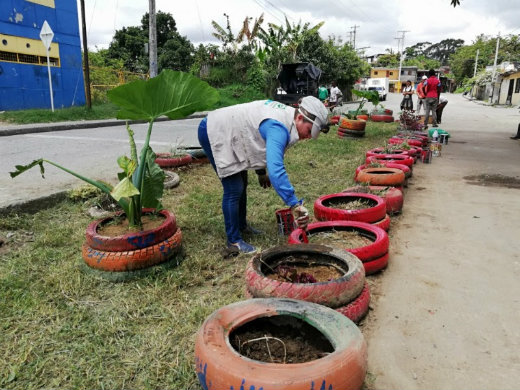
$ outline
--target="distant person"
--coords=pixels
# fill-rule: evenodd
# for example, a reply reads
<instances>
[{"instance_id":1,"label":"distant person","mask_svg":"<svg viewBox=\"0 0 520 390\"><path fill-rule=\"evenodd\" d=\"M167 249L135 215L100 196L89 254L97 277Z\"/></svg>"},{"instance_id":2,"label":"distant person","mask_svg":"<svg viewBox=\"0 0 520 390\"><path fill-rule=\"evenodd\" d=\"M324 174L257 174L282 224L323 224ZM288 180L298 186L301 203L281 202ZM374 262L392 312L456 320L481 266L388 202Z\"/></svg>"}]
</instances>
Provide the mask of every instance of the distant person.
<instances>
[{"instance_id":1,"label":"distant person","mask_svg":"<svg viewBox=\"0 0 520 390\"><path fill-rule=\"evenodd\" d=\"M318 98L323 102L328 98L329 94L327 88L322 84L321 84L318 90Z\"/></svg>"},{"instance_id":2,"label":"distant person","mask_svg":"<svg viewBox=\"0 0 520 390\"><path fill-rule=\"evenodd\" d=\"M438 101L440 95L441 85L440 81L435 75L435 69L430 69L428 73L428 79L424 81L425 102L426 114L425 112L424 128L427 129L430 115L430 110L433 117L433 121L432 126L437 128L437 115L436 113Z\"/></svg>"},{"instance_id":3,"label":"distant person","mask_svg":"<svg viewBox=\"0 0 520 390\"><path fill-rule=\"evenodd\" d=\"M448 99L443 95L442 94L439 98L439 99L436 111L437 121L438 124L441 124L442 113L444 108L448 103Z\"/></svg>"},{"instance_id":4,"label":"distant person","mask_svg":"<svg viewBox=\"0 0 520 390\"><path fill-rule=\"evenodd\" d=\"M414 89L412 85L410 80L406 81L405 87L402 90L403 98L401 104L401 109L404 110L413 110L413 103L412 96L414 93Z\"/></svg>"},{"instance_id":5,"label":"distant person","mask_svg":"<svg viewBox=\"0 0 520 390\"><path fill-rule=\"evenodd\" d=\"M511 136L510 138L516 140L520 139L520 123L518 126L517 134L515 136Z\"/></svg>"},{"instance_id":6,"label":"distant person","mask_svg":"<svg viewBox=\"0 0 520 390\"><path fill-rule=\"evenodd\" d=\"M418 84L416 89L416 93L418 98L417 105L417 114L420 115L421 111L421 107L424 111L426 110L425 106L425 102L424 100L426 96L424 92L424 81L427 80L427 76L423 75L421 80Z\"/></svg>"},{"instance_id":7,"label":"distant person","mask_svg":"<svg viewBox=\"0 0 520 390\"><path fill-rule=\"evenodd\" d=\"M331 84L332 86L330 92L329 105L330 109L338 105L342 96L342 92L341 91L337 86L336 82L334 80Z\"/></svg>"}]
</instances>

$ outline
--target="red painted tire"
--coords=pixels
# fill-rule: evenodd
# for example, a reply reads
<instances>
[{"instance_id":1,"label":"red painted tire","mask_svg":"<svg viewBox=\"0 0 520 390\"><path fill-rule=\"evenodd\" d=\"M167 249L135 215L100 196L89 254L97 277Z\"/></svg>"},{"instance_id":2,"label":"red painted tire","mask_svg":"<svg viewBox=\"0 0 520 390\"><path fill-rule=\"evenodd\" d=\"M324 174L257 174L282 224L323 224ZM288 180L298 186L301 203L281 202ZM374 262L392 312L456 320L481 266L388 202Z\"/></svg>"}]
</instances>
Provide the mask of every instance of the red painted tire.
<instances>
[{"instance_id":1,"label":"red painted tire","mask_svg":"<svg viewBox=\"0 0 520 390\"><path fill-rule=\"evenodd\" d=\"M402 210L404 199L403 191L395 187L375 186L357 186L353 187L350 187L342 191L345 192L364 192L373 193L370 191L381 191L386 190L386 195L375 194L381 197L385 200L387 214L392 215L400 213Z\"/></svg>"},{"instance_id":2,"label":"red painted tire","mask_svg":"<svg viewBox=\"0 0 520 390\"><path fill-rule=\"evenodd\" d=\"M389 154L386 148L380 147L379 148L375 148L368 151L365 154L366 157L378 156L386 154ZM395 149L390 153L393 154L406 155L410 155L409 150L399 149Z\"/></svg>"},{"instance_id":3,"label":"red painted tire","mask_svg":"<svg viewBox=\"0 0 520 390\"><path fill-rule=\"evenodd\" d=\"M174 157L168 153L157 153L156 156L157 156L155 161L159 166L163 168L178 167L187 165L191 163L193 158L189 153L183 156L178 157Z\"/></svg>"},{"instance_id":4,"label":"red painted tire","mask_svg":"<svg viewBox=\"0 0 520 390\"><path fill-rule=\"evenodd\" d=\"M342 314L351 320L355 323L360 322L366 315L368 313L370 301L370 290L368 284L369 283L365 283L363 290L357 298L347 305L339 308L334 309L338 312Z\"/></svg>"},{"instance_id":5,"label":"red painted tire","mask_svg":"<svg viewBox=\"0 0 520 390\"><path fill-rule=\"evenodd\" d=\"M101 235L97 233L98 228L105 223L109 222L114 217L110 217L92 222L88 226L86 230L86 243L93 249L103 251L122 252L145 248L154 245L167 239L173 235L177 229L175 215L171 212L167 210L161 210L158 213L165 217L164 222L157 228L144 231L130 232L123 235L113 237ZM143 209L143 214L149 214L155 211L152 209Z\"/></svg>"},{"instance_id":6,"label":"red painted tire","mask_svg":"<svg viewBox=\"0 0 520 390\"><path fill-rule=\"evenodd\" d=\"M369 223L352 221L326 221L322 222L309 223L307 230L307 235L311 236L320 232L335 230L336 231L356 231L364 234L362 235L371 240L371 244L362 247L354 248L343 248L360 259L363 263L369 261L379 258L388 252L389 244L388 234L382 229ZM288 244L299 244L303 243L303 230L298 228L289 235Z\"/></svg>"},{"instance_id":7,"label":"red painted tire","mask_svg":"<svg viewBox=\"0 0 520 390\"><path fill-rule=\"evenodd\" d=\"M405 182L405 175L403 171L399 169L393 168L385 167L383 168L369 168L363 169L357 174L356 181L362 183L366 183L370 185L395 186L403 186Z\"/></svg>"},{"instance_id":8,"label":"red painted tire","mask_svg":"<svg viewBox=\"0 0 520 390\"><path fill-rule=\"evenodd\" d=\"M195 360L197 377L203 389L254 389L277 390L329 389L350 389L354 390L362 388L367 368L367 347L362 334L355 324L345 316L332 309L312 303L289 299L253 299L239 302L220 308L209 316L198 331L195 342ZM262 318L275 322L277 316L292 317L305 322L316 329L334 347L332 352L323 357L309 362L292 364L268 363L247 358L237 352L231 345L231 335L242 326L255 320Z\"/></svg>"},{"instance_id":9,"label":"red painted tire","mask_svg":"<svg viewBox=\"0 0 520 390\"><path fill-rule=\"evenodd\" d=\"M393 115L393 110L387 109L374 109L371 113L371 115Z\"/></svg>"},{"instance_id":10,"label":"red painted tire","mask_svg":"<svg viewBox=\"0 0 520 390\"><path fill-rule=\"evenodd\" d=\"M393 137L389 139L388 143L393 144L400 144L406 142L408 145L421 147L423 146L423 142L419 140L413 139L407 139L401 138Z\"/></svg>"},{"instance_id":11,"label":"red painted tire","mask_svg":"<svg viewBox=\"0 0 520 390\"><path fill-rule=\"evenodd\" d=\"M314 204L314 215L317 220L324 221L328 221L343 220L365 222L371 223L382 219L386 213L386 206L384 200L380 197L371 194L355 193L336 193L319 197ZM371 203L372 207L356 210L348 210L331 207L335 202L343 200L347 201L349 200L362 199Z\"/></svg>"},{"instance_id":12,"label":"red painted tire","mask_svg":"<svg viewBox=\"0 0 520 390\"><path fill-rule=\"evenodd\" d=\"M371 275L380 271L386 268L388 264L389 256L388 252L386 254L382 256L379 258L363 263L365 270L366 275Z\"/></svg>"},{"instance_id":13,"label":"red painted tire","mask_svg":"<svg viewBox=\"0 0 520 390\"><path fill-rule=\"evenodd\" d=\"M92 248L85 243L82 247L82 256L85 262L89 267L104 271L117 272L132 271L147 268L167 261L175 255L181 250L182 238L181 230L177 229L175 233L166 240L152 246L141 249L129 251L114 252L100 251Z\"/></svg>"},{"instance_id":14,"label":"red painted tire","mask_svg":"<svg viewBox=\"0 0 520 390\"><path fill-rule=\"evenodd\" d=\"M365 273L361 262L357 257L346 251L321 245L307 244L294 244L274 247L256 255L249 261L245 272L246 286L253 296L257 298L292 298L320 304L334 308L345 305L357 297L363 288ZM339 265L348 267L347 273L340 278L326 282L310 283L294 283L283 281L276 281L265 276L264 270L268 270L270 265L279 260L284 254L293 254L316 257L316 255L329 257Z\"/></svg>"},{"instance_id":15,"label":"red painted tire","mask_svg":"<svg viewBox=\"0 0 520 390\"><path fill-rule=\"evenodd\" d=\"M360 120L362 120L367 121L369 117L368 115L364 114L359 114L358 116L357 114L357 119Z\"/></svg>"},{"instance_id":16,"label":"red painted tire","mask_svg":"<svg viewBox=\"0 0 520 390\"><path fill-rule=\"evenodd\" d=\"M355 182L360 171L364 169L373 167L372 164L377 164L382 166L385 167L398 169L404 172L406 180L407 179L411 177L412 177L412 170L408 166L397 163L384 161L382 160L377 160L370 163L364 164L360 166L357 167L355 173L354 178Z\"/></svg>"},{"instance_id":17,"label":"red painted tire","mask_svg":"<svg viewBox=\"0 0 520 390\"><path fill-rule=\"evenodd\" d=\"M389 123L390 122L394 122L394 119L392 115L388 115L384 114L383 115L379 114L372 114L370 117L371 120L375 122L385 122Z\"/></svg>"},{"instance_id":18,"label":"red painted tire","mask_svg":"<svg viewBox=\"0 0 520 390\"><path fill-rule=\"evenodd\" d=\"M373 223L371 223L375 226L379 227L385 231L388 232L388 231L390 227L391 220L388 214L384 217L384 218L380 220Z\"/></svg>"},{"instance_id":19,"label":"red painted tire","mask_svg":"<svg viewBox=\"0 0 520 390\"><path fill-rule=\"evenodd\" d=\"M413 157L412 157L408 155L398 154L380 154L382 155L366 157L366 163L368 164L372 162L383 161L394 162L408 166L411 170L413 167L414 162Z\"/></svg>"},{"instance_id":20,"label":"red painted tire","mask_svg":"<svg viewBox=\"0 0 520 390\"><path fill-rule=\"evenodd\" d=\"M341 117L339 121L339 128L351 130L363 130L364 132L366 125L366 121L364 120L357 120L349 119L345 117Z\"/></svg>"}]
</instances>

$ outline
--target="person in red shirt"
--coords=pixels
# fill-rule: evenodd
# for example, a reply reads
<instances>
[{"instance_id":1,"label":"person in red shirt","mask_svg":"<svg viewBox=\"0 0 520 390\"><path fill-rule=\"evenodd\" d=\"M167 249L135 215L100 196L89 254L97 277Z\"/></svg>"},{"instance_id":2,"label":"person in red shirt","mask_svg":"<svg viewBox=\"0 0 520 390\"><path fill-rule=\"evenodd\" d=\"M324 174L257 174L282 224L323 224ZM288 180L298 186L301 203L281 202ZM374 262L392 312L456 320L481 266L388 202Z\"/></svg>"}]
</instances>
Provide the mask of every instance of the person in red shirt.
<instances>
[{"instance_id":1,"label":"person in red shirt","mask_svg":"<svg viewBox=\"0 0 520 390\"><path fill-rule=\"evenodd\" d=\"M423 75L421 80L418 84L416 89L417 97L418 95L417 110L417 114L420 115L421 109L426 110L425 103L424 98L425 100L424 85L424 81L427 80L427 76Z\"/></svg>"},{"instance_id":2,"label":"person in red shirt","mask_svg":"<svg viewBox=\"0 0 520 390\"><path fill-rule=\"evenodd\" d=\"M424 83L425 103L425 107L426 111L424 124L426 130L428 127L428 123L429 119L430 111L432 112L433 120L432 126L437 128L437 117L436 112L438 101L440 95L441 85L440 81L435 75L435 69L430 69L428 73L428 79Z\"/></svg>"}]
</instances>

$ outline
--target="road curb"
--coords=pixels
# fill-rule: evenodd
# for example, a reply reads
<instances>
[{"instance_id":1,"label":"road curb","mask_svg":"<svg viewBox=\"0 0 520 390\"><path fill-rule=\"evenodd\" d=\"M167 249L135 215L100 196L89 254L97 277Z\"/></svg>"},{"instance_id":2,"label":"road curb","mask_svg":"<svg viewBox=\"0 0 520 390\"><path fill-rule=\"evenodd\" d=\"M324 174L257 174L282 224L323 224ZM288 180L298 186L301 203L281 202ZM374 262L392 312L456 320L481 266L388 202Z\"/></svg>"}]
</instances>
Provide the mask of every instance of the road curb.
<instances>
[{"instance_id":1,"label":"road curb","mask_svg":"<svg viewBox=\"0 0 520 390\"><path fill-rule=\"evenodd\" d=\"M87 121L67 123L51 124L42 124L22 125L4 128L0 128L0 136L7 136L28 134L68 130L83 129L95 127L106 127L121 126L126 124L127 121L130 124L138 124L147 123L147 121L141 120L135 120L129 121L113 119L114 120ZM204 118L208 113L201 113L199 114L193 114L183 119L189 119ZM172 119L165 117L159 117L154 122L173 121Z\"/></svg>"},{"instance_id":2,"label":"road curb","mask_svg":"<svg viewBox=\"0 0 520 390\"><path fill-rule=\"evenodd\" d=\"M25 201L21 201L13 203L7 206L0 207L0 216L6 216L10 214L16 213L33 214L47 208L53 207L58 203L66 199L67 195L67 191L66 190L43 196L38 198Z\"/></svg>"}]
</instances>

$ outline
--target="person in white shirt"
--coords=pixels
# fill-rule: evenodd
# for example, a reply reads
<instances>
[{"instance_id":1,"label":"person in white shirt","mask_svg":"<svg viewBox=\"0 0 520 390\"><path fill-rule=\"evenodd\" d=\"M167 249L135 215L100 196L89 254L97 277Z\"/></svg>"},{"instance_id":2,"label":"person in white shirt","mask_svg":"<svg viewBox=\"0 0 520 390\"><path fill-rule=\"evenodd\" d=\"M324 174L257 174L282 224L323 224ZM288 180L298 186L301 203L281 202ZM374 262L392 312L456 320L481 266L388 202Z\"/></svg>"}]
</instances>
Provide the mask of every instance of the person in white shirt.
<instances>
[{"instance_id":1,"label":"person in white shirt","mask_svg":"<svg viewBox=\"0 0 520 390\"><path fill-rule=\"evenodd\" d=\"M331 108L339 104L342 93L340 89L337 86L335 81L334 80L331 84L332 86L330 92L329 103L329 107Z\"/></svg>"},{"instance_id":2,"label":"person in white shirt","mask_svg":"<svg viewBox=\"0 0 520 390\"><path fill-rule=\"evenodd\" d=\"M412 95L414 94L414 90L413 85L412 85L410 80L406 81L405 87L402 89L403 99L400 106L402 110L413 110L413 104Z\"/></svg>"}]
</instances>

